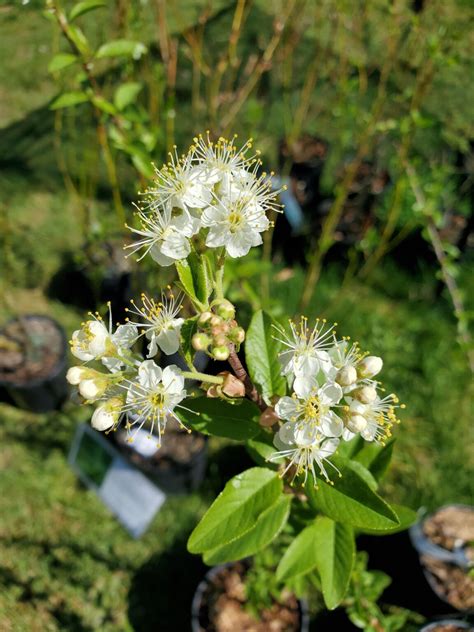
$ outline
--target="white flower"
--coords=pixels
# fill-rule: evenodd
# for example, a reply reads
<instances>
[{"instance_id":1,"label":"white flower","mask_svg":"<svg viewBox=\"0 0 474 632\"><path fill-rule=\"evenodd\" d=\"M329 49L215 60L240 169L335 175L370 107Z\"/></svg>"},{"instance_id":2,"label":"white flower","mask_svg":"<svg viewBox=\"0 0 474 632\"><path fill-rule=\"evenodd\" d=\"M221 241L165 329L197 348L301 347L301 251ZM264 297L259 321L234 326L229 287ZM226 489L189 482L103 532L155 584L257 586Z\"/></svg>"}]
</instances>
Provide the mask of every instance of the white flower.
<instances>
[{"instance_id":1,"label":"white flower","mask_svg":"<svg viewBox=\"0 0 474 632\"><path fill-rule=\"evenodd\" d=\"M136 327L144 329L146 337L150 342L148 346L148 358L155 356L159 347L165 354L170 355L178 351L180 343L180 331L184 322L183 318L177 317L182 307L181 302L172 295L168 300L163 293L161 302L157 303L153 299L149 299L144 293L141 297L142 302L142 306L138 307L132 300L133 309L127 309L128 313L133 313L145 320L146 322L135 322Z\"/></svg>"},{"instance_id":2,"label":"white flower","mask_svg":"<svg viewBox=\"0 0 474 632\"><path fill-rule=\"evenodd\" d=\"M90 313L94 320L90 320L83 323L81 329L73 332L71 342L71 351L74 356L86 362L100 359L105 366L112 372L119 370L124 364L122 360L138 337L138 332L135 326L131 324L121 325L113 333L112 315L109 302L109 320L108 328L98 313L94 314Z\"/></svg>"},{"instance_id":3,"label":"white flower","mask_svg":"<svg viewBox=\"0 0 474 632\"><path fill-rule=\"evenodd\" d=\"M203 227L209 227L209 232L206 239L206 246L213 248L224 246L230 257L235 258L245 256L252 247L262 244L261 232L265 231L269 226L269 222L262 208L253 202L247 202L244 197L233 200L229 198L216 199L214 205L206 208L202 214L201 221Z\"/></svg>"},{"instance_id":4,"label":"white flower","mask_svg":"<svg viewBox=\"0 0 474 632\"><path fill-rule=\"evenodd\" d=\"M167 204L157 209L153 215L148 216L141 212L137 214L141 223L141 230L126 226L142 238L124 248L132 250L130 254L133 254L145 247L144 253L139 257L138 262L149 253L156 262L163 267L170 266L178 260L185 259L190 251L189 239L196 231L199 221L193 218L187 213L173 214L171 209Z\"/></svg>"},{"instance_id":5,"label":"white flower","mask_svg":"<svg viewBox=\"0 0 474 632\"><path fill-rule=\"evenodd\" d=\"M123 381L127 391L126 402L121 411L128 413L128 422L126 427L129 432L135 426L141 428L147 422L150 426L150 437L156 427L158 435L158 445L161 441L161 435L166 425L167 418L186 396L186 392L184 388L184 379L179 368L172 364L163 370L155 364L153 360L146 360L140 364L136 381L131 382Z\"/></svg>"},{"instance_id":6,"label":"white flower","mask_svg":"<svg viewBox=\"0 0 474 632\"><path fill-rule=\"evenodd\" d=\"M154 186L146 191L148 204L142 209L156 211L164 204L173 209L178 208L186 210L204 208L210 202L212 197L209 184L202 169L195 166L194 155L194 147L192 147L186 156L178 158L175 146L173 155L170 151L170 161L159 170L156 170L156 175Z\"/></svg>"},{"instance_id":7,"label":"white flower","mask_svg":"<svg viewBox=\"0 0 474 632\"><path fill-rule=\"evenodd\" d=\"M275 436L274 443L278 451L271 456L269 460L274 461L283 457L290 461L281 475L282 477L292 466L296 466L293 479L298 475L304 473L304 482L306 483L308 472L312 473L315 486L317 486L315 464L326 481L330 482L325 466L325 461L339 472L339 471L328 459L336 451L340 439L332 438L327 438L319 433L314 427L298 428L293 422L288 422L283 425Z\"/></svg>"},{"instance_id":8,"label":"white flower","mask_svg":"<svg viewBox=\"0 0 474 632\"><path fill-rule=\"evenodd\" d=\"M314 380L320 370L326 375L330 374L333 367L328 351L334 343L334 325L327 328L325 318L321 322L318 318L313 329L308 329L307 317L301 317L299 325L290 320L290 331L289 335L283 328L274 327L281 337L274 336L274 338L283 344L287 349L280 353L280 360L283 366L281 373L289 378L290 384L295 377L295 385L302 381Z\"/></svg>"},{"instance_id":9,"label":"white flower","mask_svg":"<svg viewBox=\"0 0 474 632\"><path fill-rule=\"evenodd\" d=\"M342 397L342 389L338 384L329 382L320 387L313 382L302 380L295 385L295 392L292 397L282 397L275 406L275 411L279 418L294 423L297 430L308 428L312 431L317 431L320 435L328 437L339 437L342 433L344 428L342 419L331 409L339 403Z\"/></svg>"},{"instance_id":10,"label":"white flower","mask_svg":"<svg viewBox=\"0 0 474 632\"><path fill-rule=\"evenodd\" d=\"M84 379L79 383L78 388L80 395L86 400L90 402L95 401L103 396L109 385L109 381L107 380L106 376L99 376L92 378Z\"/></svg>"},{"instance_id":11,"label":"white flower","mask_svg":"<svg viewBox=\"0 0 474 632\"><path fill-rule=\"evenodd\" d=\"M364 439L370 442L375 441L384 445L385 440L391 436L391 429L392 425L399 422L394 411L397 407L398 399L393 393L383 398L377 396L375 400L369 403L364 403L350 397L346 397L347 406L345 407L344 420L345 428L342 435L343 439L348 441L358 434ZM404 408L404 404L399 407Z\"/></svg>"}]
</instances>

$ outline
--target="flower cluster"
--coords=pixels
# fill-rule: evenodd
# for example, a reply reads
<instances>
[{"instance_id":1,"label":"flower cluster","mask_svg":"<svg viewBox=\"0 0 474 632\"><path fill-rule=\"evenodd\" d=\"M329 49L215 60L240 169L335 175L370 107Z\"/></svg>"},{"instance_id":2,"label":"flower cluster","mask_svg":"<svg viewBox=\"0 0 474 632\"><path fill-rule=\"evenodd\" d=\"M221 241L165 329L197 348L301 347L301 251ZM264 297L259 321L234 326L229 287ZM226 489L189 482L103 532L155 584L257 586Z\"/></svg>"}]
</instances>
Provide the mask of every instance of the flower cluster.
<instances>
[{"instance_id":1,"label":"flower cluster","mask_svg":"<svg viewBox=\"0 0 474 632\"><path fill-rule=\"evenodd\" d=\"M262 244L261 233L271 225L266 212L281 210L276 198L281 190L272 190L271 180L266 173L260 173L261 162L258 151L251 153L252 142L248 141L239 149L235 144L235 137L231 140L220 138L216 143L201 135L196 138L187 153L179 158L176 152L170 155L170 161L156 172L154 185L144 192L144 201L137 206L140 228L130 228L139 238L128 247L134 253L144 249L142 257L149 253L160 266L168 266L187 257L191 250L191 237L199 236L207 248L223 248L231 258L246 256L251 247Z\"/></svg>"},{"instance_id":2,"label":"flower cluster","mask_svg":"<svg viewBox=\"0 0 474 632\"><path fill-rule=\"evenodd\" d=\"M165 353L174 353L179 347L179 331L184 319L176 318L179 308L175 299L157 303L142 295L142 308L133 310L144 318L145 322L129 323L118 326L114 332L110 308L108 328L99 315L95 314L92 319L82 323L81 329L74 332L70 342L72 355L85 362L85 365L70 367L67 376L68 382L78 387L78 392L87 403L98 403L91 420L93 428L102 431L116 429L122 418L126 418L125 426L129 435L129 441L133 441L134 434L145 425L149 428L149 436L158 436L158 447L169 417L186 396L183 373L177 366L172 365L162 369L151 359L144 360L130 349L140 336L139 331L140 327L150 342L148 346L149 356L155 355L159 346ZM101 362L110 372L104 373L86 365L92 361Z\"/></svg>"},{"instance_id":3,"label":"flower cluster","mask_svg":"<svg viewBox=\"0 0 474 632\"><path fill-rule=\"evenodd\" d=\"M283 457L289 460L284 473L293 468L294 475L311 473L316 482L316 467L325 479L330 482L325 463L335 467L328 459L335 453L341 440L347 441L359 435L367 441L376 441L382 444L391 434L391 426L398 422L395 412L398 402L396 395L380 396L381 384L374 379L381 371L383 363L381 358L361 352L357 343L352 344L348 338L337 340L334 326L327 326L325 321L317 320L313 328L309 328L306 317L302 317L298 325L291 320L289 333L277 327L274 336L285 348L280 355L282 373L287 379L292 391L291 395L280 398L274 409L282 423L273 441L279 450L271 457L273 461Z\"/></svg>"}]
</instances>

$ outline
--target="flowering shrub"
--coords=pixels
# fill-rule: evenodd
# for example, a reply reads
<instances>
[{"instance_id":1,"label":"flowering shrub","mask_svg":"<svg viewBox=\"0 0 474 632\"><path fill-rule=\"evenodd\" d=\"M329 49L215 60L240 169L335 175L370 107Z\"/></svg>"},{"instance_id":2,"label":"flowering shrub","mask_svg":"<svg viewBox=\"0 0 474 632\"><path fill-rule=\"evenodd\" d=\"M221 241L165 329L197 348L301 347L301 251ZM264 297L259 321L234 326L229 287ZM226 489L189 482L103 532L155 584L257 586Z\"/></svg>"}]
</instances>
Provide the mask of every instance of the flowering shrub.
<instances>
[{"instance_id":1,"label":"flowering shrub","mask_svg":"<svg viewBox=\"0 0 474 632\"><path fill-rule=\"evenodd\" d=\"M239 323L234 305L225 298L225 259L245 256L252 247L262 244L262 232L269 228L274 211L279 211L278 191L272 188L272 177L261 171L261 162L250 141L237 149L235 139L214 141L199 135L185 156L170 155L170 162L156 172L155 181L136 208L140 228L129 227L138 237L129 249L143 257L149 254L160 266L177 266L179 295L168 287L158 302L142 294L140 305L132 301L127 322L113 329L111 313L107 327L97 313L72 335L71 352L86 364L69 369L68 378L86 402L98 403L91 421L96 430L111 431L124 423L130 442L144 426L159 446L169 418L172 414L186 429L245 442L257 465L230 480L189 537L189 551L202 554L207 564L238 560L267 548L283 530L293 536L277 567L277 579L285 583L317 574L326 604L331 609L341 602L348 587L355 555L354 530L383 534L405 528L415 517L407 508L389 505L377 492L379 481L388 466L393 446L390 430L397 421L398 397L384 394L379 378L383 365L382 359L361 350L358 344L339 336L335 326L318 319L312 325L304 316L283 326L262 310L254 314L246 332ZM230 370L214 375L198 372L192 365L196 351L205 352L210 359L228 361ZM182 370L173 364L163 369L152 360L159 351L168 355L179 352L190 370ZM201 383L201 397L186 391L186 379ZM146 359L132 349L142 336L146 341ZM101 363L109 373L91 368L88 363L94 360ZM192 316L181 316L183 304L192 309ZM244 342L245 363L240 354Z\"/></svg>"}]
</instances>

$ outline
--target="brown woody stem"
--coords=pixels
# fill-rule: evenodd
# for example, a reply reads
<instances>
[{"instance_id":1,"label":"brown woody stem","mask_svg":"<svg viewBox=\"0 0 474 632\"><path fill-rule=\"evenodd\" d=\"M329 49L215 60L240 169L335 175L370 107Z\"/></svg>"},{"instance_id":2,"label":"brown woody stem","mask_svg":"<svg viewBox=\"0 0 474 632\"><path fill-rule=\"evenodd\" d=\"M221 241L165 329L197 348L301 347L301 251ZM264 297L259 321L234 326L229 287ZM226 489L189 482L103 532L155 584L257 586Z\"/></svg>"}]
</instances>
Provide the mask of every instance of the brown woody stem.
<instances>
[{"instance_id":1,"label":"brown woody stem","mask_svg":"<svg viewBox=\"0 0 474 632\"><path fill-rule=\"evenodd\" d=\"M254 402L255 402L262 412L268 408L266 404L251 380L246 370L242 364L234 348L231 347L228 361L236 377L244 384L247 397Z\"/></svg>"}]
</instances>

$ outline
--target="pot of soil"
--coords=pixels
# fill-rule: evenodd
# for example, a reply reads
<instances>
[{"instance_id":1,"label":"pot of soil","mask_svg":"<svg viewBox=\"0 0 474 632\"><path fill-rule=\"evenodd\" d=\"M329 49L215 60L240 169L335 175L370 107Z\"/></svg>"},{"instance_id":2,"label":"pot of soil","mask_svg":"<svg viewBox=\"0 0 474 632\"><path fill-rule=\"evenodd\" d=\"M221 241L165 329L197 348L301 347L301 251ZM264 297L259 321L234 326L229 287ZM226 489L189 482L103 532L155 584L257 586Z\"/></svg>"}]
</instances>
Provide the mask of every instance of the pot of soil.
<instances>
[{"instance_id":1,"label":"pot of soil","mask_svg":"<svg viewBox=\"0 0 474 632\"><path fill-rule=\"evenodd\" d=\"M56 410L63 404L68 395L68 385L66 380L67 362L67 341L64 331L57 322L47 316L37 315L27 315L10 320L0 331L0 387L4 389L13 403L18 407L40 413Z\"/></svg>"},{"instance_id":2,"label":"pot of soil","mask_svg":"<svg viewBox=\"0 0 474 632\"><path fill-rule=\"evenodd\" d=\"M142 429L138 430L132 443L128 442L126 429L120 428L107 435L126 459L135 465L165 492L171 494L188 493L198 488L203 479L207 463L207 437L195 432L189 433L182 429L174 418L170 418L167 424L166 431L162 438L161 446L158 450L155 440L149 438L149 431Z\"/></svg>"},{"instance_id":3,"label":"pot of soil","mask_svg":"<svg viewBox=\"0 0 474 632\"><path fill-rule=\"evenodd\" d=\"M449 505L441 508L417 524L410 528L410 538L419 555L421 565L425 576L429 584L438 597L456 609L463 612L474 612L474 578L469 571L474 565L474 508L466 505Z\"/></svg>"},{"instance_id":4,"label":"pot of soil","mask_svg":"<svg viewBox=\"0 0 474 632\"><path fill-rule=\"evenodd\" d=\"M462 621L450 620L439 620L441 621L433 622L421 628L420 632L462 632L466 630L474 630L473 626L467 622Z\"/></svg>"},{"instance_id":5,"label":"pot of soil","mask_svg":"<svg viewBox=\"0 0 474 632\"><path fill-rule=\"evenodd\" d=\"M242 561L218 566L210 569L198 586L192 602L192 632L309 632L309 617L306 605L290 593L283 593L280 602L274 601L271 607L263 610L258 621L245 608L245 578L249 565L246 561Z\"/></svg>"}]
</instances>

